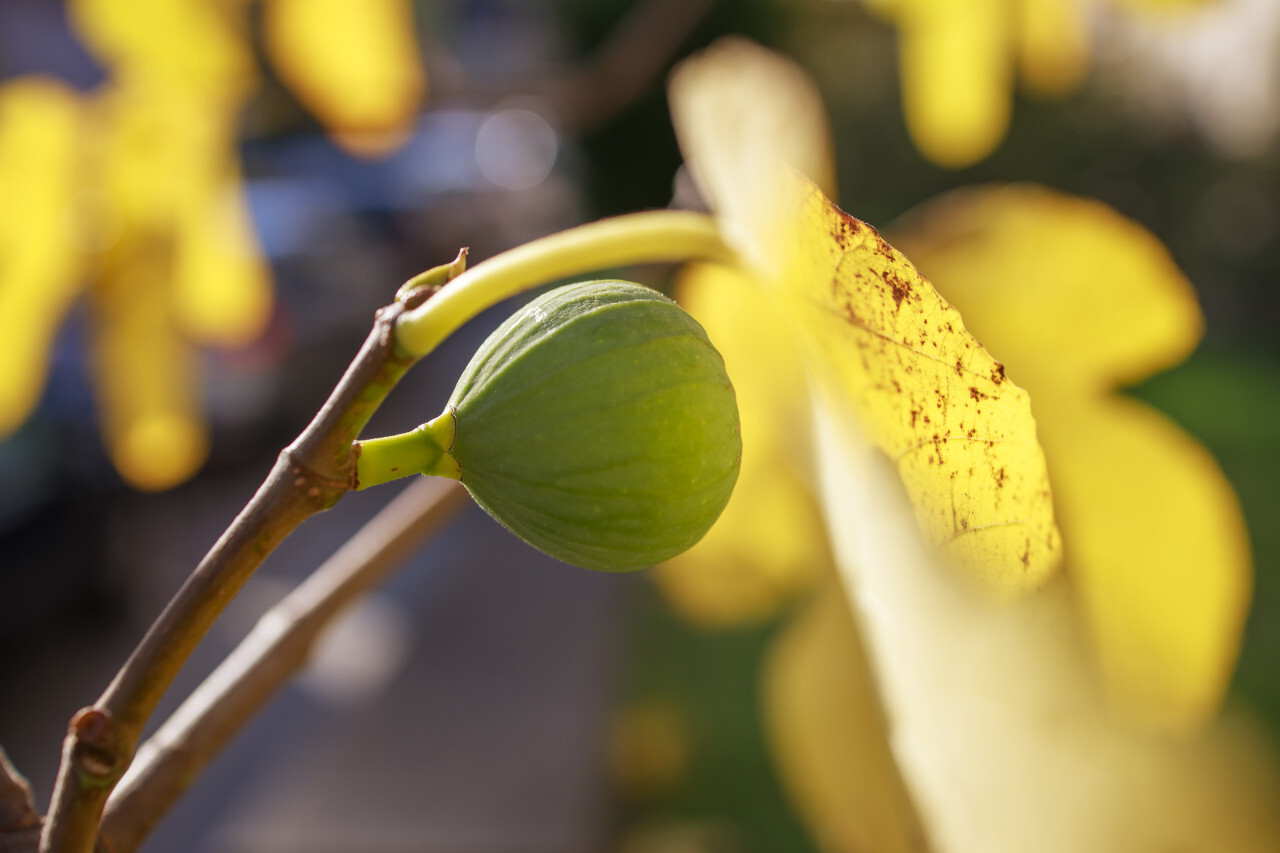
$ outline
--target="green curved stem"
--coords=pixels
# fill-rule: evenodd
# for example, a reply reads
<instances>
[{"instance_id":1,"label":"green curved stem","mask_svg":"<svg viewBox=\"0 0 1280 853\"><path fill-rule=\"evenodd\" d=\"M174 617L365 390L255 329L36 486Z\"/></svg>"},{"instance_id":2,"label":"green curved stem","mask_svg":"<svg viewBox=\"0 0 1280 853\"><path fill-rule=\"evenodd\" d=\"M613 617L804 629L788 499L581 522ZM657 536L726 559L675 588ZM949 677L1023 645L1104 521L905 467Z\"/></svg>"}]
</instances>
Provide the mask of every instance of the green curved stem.
<instances>
[{"instance_id":1,"label":"green curved stem","mask_svg":"<svg viewBox=\"0 0 1280 853\"><path fill-rule=\"evenodd\" d=\"M356 446L358 451L356 489L360 490L393 480L416 474L460 479L462 467L450 453L456 431L456 420L451 408L431 421L409 432L393 436L357 441Z\"/></svg>"},{"instance_id":2,"label":"green curved stem","mask_svg":"<svg viewBox=\"0 0 1280 853\"><path fill-rule=\"evenodd\" d=\"M405 353L418 358L426 354L469 319L502 300L530 288L572 276L633 264L707 259L733 264L736 256L723 242L712 218L704 214L665 210L631 214L594 222L542 238L492 257L460 274L424 304L400 316L396 328L396 342Z\"/></svg>"}]
</instances>

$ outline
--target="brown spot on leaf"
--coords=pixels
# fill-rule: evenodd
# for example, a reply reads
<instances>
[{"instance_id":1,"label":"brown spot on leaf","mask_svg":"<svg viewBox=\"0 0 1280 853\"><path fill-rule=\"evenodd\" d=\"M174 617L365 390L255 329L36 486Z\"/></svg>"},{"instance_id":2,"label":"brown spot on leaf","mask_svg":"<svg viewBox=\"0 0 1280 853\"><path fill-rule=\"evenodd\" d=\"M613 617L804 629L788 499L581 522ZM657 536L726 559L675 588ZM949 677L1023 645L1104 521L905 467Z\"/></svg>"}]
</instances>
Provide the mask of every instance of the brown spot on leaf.
<instances>
[{"instance_id":1,"label":"brown spot on leaf","mask_svg":"<svg viewBox=\"0 0 1280 853\"><path fill-rule=\"evenodd\" d=\"M1005 369L1002 363L997 362L991 376L991 381L998 386L1005 380Z\"/></svg>"},{"instance_id":2,"label":"brown spot on leaf","mask_svg":"<svg viewBox=\"0 0 1280 853\"><path fill-rule=\"evenodd\" d=\"M988 399L988 395L971 386L969 389L970 395L973 400L980 403L983 400Z\"/></svg>"},{"instance_id":3,"label":"brown spot on leaf","mask_svg":"<svg viewBox=\"0 0 1280 853\"><path fill-rule=\"evenodd\" d=\"M833 240L845 251L849 250L855 243L855 236L865 227L863 223L851 216L840 211L838 215L831 221L830 234Z\"/></svg>"},{"instance_id":4,"label":"brown spot on leaf","mask_svg":"<svg viewBox=\"0 0 1280 853\"><path fill-rule=\"evenodd\" d=\"M859 327L867 326L850 303L844 304L844 312L851 325ZM863 345L860 340L858 344Z\"/></svg>"},{"instance_id":5,"label":"brown spot on leaf","mask_svg":"<svg viewBox=\"0 0 1280 853\"><path fill-rule=\"evenodd\" d=\"M837 218L832 224L829 232L832 239L842 250L848 250L852 243L850 235L842 220Z\"/></svg>"},{"instance_id":6,"label":"brown spot on leaf","mask_svg":"<svg viewBox=\"0 0 1280 853\"><path fill-rule=\"evenodd\" d=\"M957 359L955 365L955 370L958 376L962 376L964 371L963 364L962 360Z\"/></svg>"},{"instance_id":7,"label":"brown spot on leaf","mask_svg":"<svg viewBox=\"0 0 1280 853\"><path fill-rule=\"evenodd\" d=\"M906 298L911 295L912 291L910 284L895 273L886 271L885 276L885 280L891 289L892 295L896 305L899 309L904 298Z\"/></svg>"},{"instance_id":8,"label":"brown spot on leaf","mask_svg":"<svg viewBox=\"0 0 1280 853\"><path fill-rule=\"evenodd\" d=\"M997 488L1002 488L1007 475L1005 467L1002 467L995 472L995 479Z\"/></svg>"}]
</instances>

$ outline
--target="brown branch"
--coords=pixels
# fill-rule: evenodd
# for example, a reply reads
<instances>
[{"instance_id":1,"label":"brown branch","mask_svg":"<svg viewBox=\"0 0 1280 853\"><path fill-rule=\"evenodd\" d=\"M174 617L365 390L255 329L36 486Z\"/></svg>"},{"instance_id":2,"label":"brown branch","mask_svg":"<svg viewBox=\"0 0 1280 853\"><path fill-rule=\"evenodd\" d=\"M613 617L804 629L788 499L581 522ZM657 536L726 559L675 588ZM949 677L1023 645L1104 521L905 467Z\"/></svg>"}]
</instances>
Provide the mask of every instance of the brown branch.
<instances>
[{"instance_id":1,"label":"brown branch","mask_svg":"<svg viewBox=\"0 0 1280 853\"><path fill-rule=\"evenodd\" d=\"M175 595L94 706L80 710L69 726L50 810L41 838L40 853L87 853L93 849L104 804L131 761L143 727L169 684L216 618L269 553L309 516L329 508L350 488L355 468L352 444L378 405L415 360L399 352L395 344L395 321L413 302L406 300L380 309L369 337L319 413L297 440L284 450L261 487ZM430 294L426 292L408 299L420 302Z\"/></svg>"},{"instance_id":2,"label":"brown branch","mask_svg":"<svg viewBox=\"0 0 1280 853\"><path fill-rule=\"evenodd\" d=\"M259 620L256 627L140 749L135 764L111 797L104 812L102 832L113 853L131 853L216 754L244 725L305 663L319 634L344 607L384 579L406 556L466 503L466 492L454 481L421 478L403 491L306 580Z\"/></svg>"},{"instance_id":3,"label":"brown branch","mask_svg":"<svg viewBox=\"0 0 1280 853\"><path fill-rule=\"evenodd\" d=\"M641 0L634 4L587 59L571 69L533 74L518 82L492 83L470 78L442 43L432 44L426 53L434 99L479 102L487 105L517 96L535 96L547 101L564 127L579 132L592 130L615 116L658 81L685 41L718 0Z\"/></svg>"},{"instance_id":4,"label":"brown branch","mask_svg":"<svg viewBox=\"0 0 1280 853\"><path fill-rule=\"evenodd\" d=\"M34 800L29 783L11 764L4 750L0 747L0 853L32 853L36 850L40 832L41 822L34 805Z\"/></svg>"},{"instance_id":5,"label":"brown branch","mask_svg":"<svg viewBox=\"0 0 1280 853\"><path fill-rule=\"evenodd\" d=\"M646 0L635 4L581 68L546 81L534 90L556 105L566 124L579 129L590 129L603 124L655 85L681 46L714 5L717 0Z\"/></svg>"}]
</instances>

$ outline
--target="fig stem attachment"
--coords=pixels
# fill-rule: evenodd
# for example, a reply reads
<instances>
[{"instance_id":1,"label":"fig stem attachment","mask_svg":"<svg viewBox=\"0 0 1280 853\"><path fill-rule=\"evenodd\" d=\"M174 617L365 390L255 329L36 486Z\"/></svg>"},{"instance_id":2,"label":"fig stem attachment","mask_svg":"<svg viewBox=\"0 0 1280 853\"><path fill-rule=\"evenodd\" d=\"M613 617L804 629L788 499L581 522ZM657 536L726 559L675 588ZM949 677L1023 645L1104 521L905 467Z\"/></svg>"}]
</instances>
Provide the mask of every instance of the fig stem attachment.
<instances>
[{"instance_id":1,"label":"fig stem attachment","mask_svg":"<svg viewBox=\"0 0 1280 853\"><path fill-rule=\"evenodd\" d=\"M450 408L436 418L411 431L399 435L356 441L355 446L359 454L356 465L356 489L360 490L414 474L461 479L461 466L450 453L456 432L456 417Z\"/></svg>"},{"instance_id":2,"label":"fig stem attachment","mask_svg":"<svg viewBox=\"0 0 1280 853\"><path fill-rule=\"evenodd\" d=\"M519 292L569 277L639 263L675 262L699 259L734 264L736 256L723 242L712 218L704 214L684 211L660 210L619 216L572 228L531 242L494 256L462 272L425 303L402 314L396 324L396 342L404 354L418 358L430 352L453 331L482 311Z\"/></svg>"},{"instance_id":3,"label":"fig stem attachment","mask_svg":"<svg viewBox=\"0 0 1280 853\"><path fill-rule=\"evenodd\" d=\"M460 249L454 261L434 267L416 275L404 283L397 291L395 301L411 307L416 300L420 304L419 296L432 294L464 272L469 249L464 247Z\"/></svg>"}]
</instances>

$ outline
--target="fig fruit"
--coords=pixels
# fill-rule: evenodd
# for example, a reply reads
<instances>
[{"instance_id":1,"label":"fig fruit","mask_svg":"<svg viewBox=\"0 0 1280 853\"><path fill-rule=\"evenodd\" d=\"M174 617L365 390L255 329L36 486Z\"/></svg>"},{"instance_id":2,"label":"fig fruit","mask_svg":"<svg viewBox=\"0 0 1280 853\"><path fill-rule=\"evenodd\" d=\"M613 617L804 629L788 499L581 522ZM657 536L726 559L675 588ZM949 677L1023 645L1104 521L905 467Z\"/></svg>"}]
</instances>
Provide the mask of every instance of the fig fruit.
<instances>
[{"instance_id":1,"label":"fig fruit","mask_svg":"<svg viewBox=\"0 0 1280 853\"><path fill-rule=\"evenodd\" d=\"M413 432L437 448L418 453L418 470L457 477L486 511L524 541L565 562L596 570L627 571L660 562L694 545L712 525L728 501L739 472L741 442L736 397L721 358L698 323L672 301L651 289L621 281L595 281L559 287L528 303L487 338L462 374L443 415Z\"/></svg>"}]
</instances>

